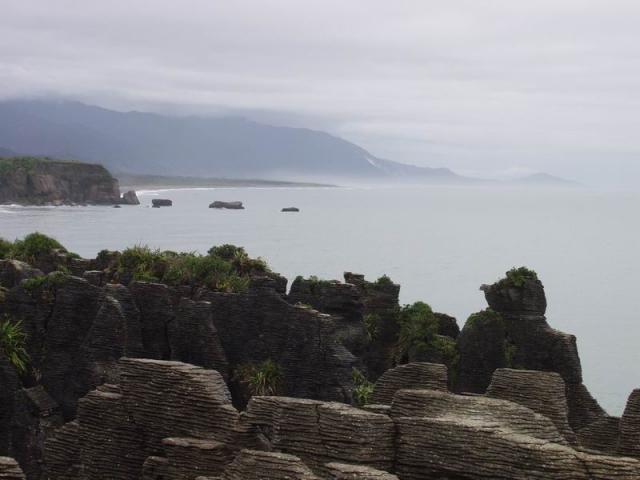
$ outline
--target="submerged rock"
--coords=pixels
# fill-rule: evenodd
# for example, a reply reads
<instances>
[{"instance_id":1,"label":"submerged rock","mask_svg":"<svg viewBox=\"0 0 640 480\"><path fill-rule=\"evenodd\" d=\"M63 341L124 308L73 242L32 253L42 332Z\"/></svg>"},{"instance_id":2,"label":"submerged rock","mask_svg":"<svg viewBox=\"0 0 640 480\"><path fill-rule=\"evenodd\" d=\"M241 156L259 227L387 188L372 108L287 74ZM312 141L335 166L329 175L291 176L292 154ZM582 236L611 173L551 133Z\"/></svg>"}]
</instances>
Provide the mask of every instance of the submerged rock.
<instances>
[{"instance_id":1,"label":"submerged rock","mask_svg":"<svg viewBox=\"0 0 640 480\"><path fill-rule=\"evenodd\" d=\"M236 209L234 210L244 209L243 203L240 201L232 201L228 202L222 201L213 201L209 206L209 208L224 209Z\"/></svg>"}]
</instances>

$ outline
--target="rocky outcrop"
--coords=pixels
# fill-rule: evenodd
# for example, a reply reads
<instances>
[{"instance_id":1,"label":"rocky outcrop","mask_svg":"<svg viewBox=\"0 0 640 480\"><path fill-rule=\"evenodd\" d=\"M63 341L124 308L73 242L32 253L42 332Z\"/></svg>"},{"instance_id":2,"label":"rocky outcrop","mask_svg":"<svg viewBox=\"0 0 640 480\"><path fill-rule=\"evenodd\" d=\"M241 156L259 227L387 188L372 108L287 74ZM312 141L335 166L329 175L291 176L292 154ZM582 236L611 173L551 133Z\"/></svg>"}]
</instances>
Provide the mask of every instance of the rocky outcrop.
<instances>
[{"instance_id":1,"label":"rocky outcrop","mask_svg":"<svg viewBox=\"0 0 640 480\"><path fill-rule=\"evenodd\" d=\"M210 302L213 321L216 328L231 371L242 365L258 365L268 359L277 364L282 373L282 394L289 396L338 401L350 403L352 386L351 371L356 359L345 347L338 335L338 327L333 317L319 313L314 310L290 304L268 284L265 288L256 288L244 294L219 293L203 289L195 299ZM248 399L241 397L242 391L232 380L231 387L236 406L242 407Z\"/></svg>"},{"instance_id":2,"label":"rocky outcrop","mask_svg":"<svg viewBox=\"0 0 640 480\"><path fill-rule=\"evenodd\" d=\"M239 201L232 201L228 202L222 201L213 201L209 206L209 208L222 209L228 209L239 210L244 209L243 203Z\"/></svg>"},{"instance_id":3,"label":"rocky outcrop","mask_svg":"<svg viewBox=\"0 0 640 480\"><path fill-rule=\"evenodd\" d=\"M343 343L347 349L357 357L363 357L369 344L369 336L365 328L363 317L364 307L360 292L355 285L333 281L325 281L312 277L308 279L298 277L292 282L289 294L287 298L290 303L308 305L321 312L332 315L337 326L336 335L343 339Z\"/></svg>"},{"instance_id":4,"label":"rocky outcrop","mask_svg":"<svg viewBox=\"0 0 640 480\"><path fill-rule=\"evenodd\" d=\"M284 397L252 397L245 415L240 415L230 403L226 386L217 372L177 362L137 359L122 359L121 385L104 385L80 400L78 423L65 424L47 444L46 454L48 479L59 480L70 472L81 471L84 479L112 478L117 479L278 479L285 478L313 480L322 478L375 480L450 478L471 480L496 479L538 479L631 480L640 476L640 461L628 458L584 453L571 448L552 420L518 403L489 397L457 395L437 390L400 390L396 392L389 415L374 413L337 403ZM253 436L253 446L247 449L247 440ZM515 379L514 388L521 386L521 379Z\"/></svg>"},{"instance_id":5,"label":"rocky outcrop","mask_svg":"<svg viewBox=\"0 0 640 480\"><path fill-rule=\"evenodd\" d=\"M457 391L468 391L483 393L494 369L507 367L516 367L522 369L557 372L565 382L570 426L575 431L582 429L591 423L605 417L605 412L591 396L582 382L582 371L577 349L575 336L552 329L544 316L547 304L543 285L534 273L525 269L508 271L506 278L491 285L482 285L483 290L490 309L482 313L486 317L489 312L495 319L491 322L481 322L477 325L473 324L478 314L471 316L458 341L460 356L459 381L456 387Z\"/></svg>"},{"instance_id":6,"label":"rocky outcrop","mask_svg":"<svg viewBox=\"0 0 640 480\"><path fill-rule=\"evenodd\" d=\"M421 363L417 362L399 366L393 369L386 371L378 380L375 385L371 396L370 403L375 404L391 404L394 396L398 390L405 389L430 389L442 391L447 391L447 369L443 364Z\"/></svg>"},{"instance_id":7,"label":"rocky outcrop","mask_svg":"<svg viewBox=\"0 0 640 480\"><path fill-rule=\"evenodd\" d=\"M0 159L0 203L16 203L33 205L52 204L116 204L120 202L120 197L118 181L101 165L41 158L23 157Z\"/></svg>"}]
</instances>

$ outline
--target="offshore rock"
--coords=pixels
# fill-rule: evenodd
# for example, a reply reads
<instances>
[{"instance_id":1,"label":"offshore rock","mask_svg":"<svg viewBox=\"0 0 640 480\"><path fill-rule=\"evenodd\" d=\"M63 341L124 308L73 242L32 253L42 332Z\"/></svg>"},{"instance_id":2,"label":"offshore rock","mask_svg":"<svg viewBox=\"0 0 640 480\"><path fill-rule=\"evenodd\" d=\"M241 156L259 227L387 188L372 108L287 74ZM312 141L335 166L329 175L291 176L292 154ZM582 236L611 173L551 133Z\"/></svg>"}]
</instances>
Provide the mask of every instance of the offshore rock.
<instances>
[{"instance_id":1,"label":"offshore rock","mask_svg":"<svg viewBox=\"0 0 640 480\"><path fill-rule=\"evenodd\" d=\"M244 209L243 203L240 201L232 201L228 202L222 201L213 201L209 206L209 208L222 209L228 209L239 210Z\"/></svg>"},{"instance_id":2,"label":"offshore rock","mask_svg":"<svg viewBox=\"0 0 640 480\"><path fill-rule=\"evenodd\" d=\"M445 392L448 391L447 384L447 370L445 366L441 364L425 363L416 362L402 365L387 371L380 377L374 386L371 396L370 403L375 404L385 404L390 405L396 392L402 389L431 389Z\"/></svg>"},{"instance_id":3,"label":"offshore rock","mask_svg":"<svg viewBox=\"0 0 640 480\"><path fill-rule=\"evenodd\" d=\"M171 207L173 204L172 200L168 199L152 199L152 207L154 208L167 207Z\"/></svg>"},{"instance_id":4,"label":"offshore rock","mask_svg":"<svg viewBox=\"0 0 640 480\"><path fill-rule=\"evenodd\" d=\"M299 208L295 207L286 207L281 209L281 212L299 212L300 210Z\"/></svg>"},{"instance_id":5,"label":"offshore rock","mask_svg":"<svg viewBox=\"0 0 640 480\"><path fill-rule=\"evenodd\" d=\"M141 203L140 202L135 191L133 190L129 190L122 195L121 201L120 203L127 205L138 205Z\"/></svg>"}]
</instances>

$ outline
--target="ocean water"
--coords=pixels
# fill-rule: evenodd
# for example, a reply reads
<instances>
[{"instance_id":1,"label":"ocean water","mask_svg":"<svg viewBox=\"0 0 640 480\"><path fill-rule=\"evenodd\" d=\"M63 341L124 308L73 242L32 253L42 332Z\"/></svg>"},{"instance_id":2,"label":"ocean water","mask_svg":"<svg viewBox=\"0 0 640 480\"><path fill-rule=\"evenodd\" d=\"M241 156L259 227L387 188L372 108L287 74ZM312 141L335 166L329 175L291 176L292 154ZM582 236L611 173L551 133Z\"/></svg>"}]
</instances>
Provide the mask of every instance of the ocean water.
<instances>
[{"instance_id":1,"label":"ocean water","mask_svg":"<svg viewBox=\"0 0 640 480\"><path fill-rule=\"evenodd\" d=\"M328 279L341 279L344 271L362 272L372 280L385 273L401 285L401 302L424 300L436 310L456 316L461 326L470 314L487 306L478 286L497 280L510 267L524 265L534 268L545 285L548 302L547 318L553 327L577 335L586 385L610 414L620 414L631 390L640 386L640 251L640 193L609 193L580 190L530 190L416 187L412 188L255 188L189 189L138 192L143 205L134 207L28 207L0 206L0 236L13 240L35 230L54 236L70 249L84 256L94 256L102 248L119 249L139 243L171 250L206 252L212 245L231 243L244 246L252 256L263 256L275 270L289 277L314 275ZM215 200L242 200L247 210L236 211L208 209L208 204ZM158 209L147 208L152 198L172 198L174 207ZM280 213L281 207L298 206L301 213Z\"/></svg>"}]
</instances>

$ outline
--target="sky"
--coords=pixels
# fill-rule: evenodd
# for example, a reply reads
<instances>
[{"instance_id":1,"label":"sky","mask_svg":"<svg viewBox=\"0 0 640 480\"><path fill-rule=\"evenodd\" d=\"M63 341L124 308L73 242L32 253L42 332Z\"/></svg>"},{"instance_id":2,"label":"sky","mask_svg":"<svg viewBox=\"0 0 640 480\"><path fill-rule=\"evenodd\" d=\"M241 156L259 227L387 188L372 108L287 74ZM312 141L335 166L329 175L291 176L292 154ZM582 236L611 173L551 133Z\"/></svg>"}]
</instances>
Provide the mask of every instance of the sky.
<instances>
[{"instance_id":1,"label":"sky","mask_svg":"<svg viewBox=\"0 0 640 480\"><path fill-rule=\"evenodd\" d=\"M322 129L363 146L378 157L424 166L446 166L461 174L500 178L543 171L595 186L633 188L640 183L640 136L637 122L640 111L640 3L636 0L447 0L346 0L301 1L297 0L136 0L97 2L82 0L0 0L0 98L49 97L69 98L120 110L138 110L185 115L240 115L268 123Z\"/></svg>"}]
</instances>

